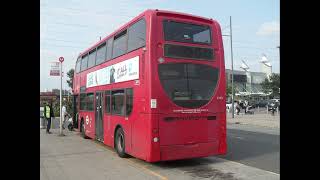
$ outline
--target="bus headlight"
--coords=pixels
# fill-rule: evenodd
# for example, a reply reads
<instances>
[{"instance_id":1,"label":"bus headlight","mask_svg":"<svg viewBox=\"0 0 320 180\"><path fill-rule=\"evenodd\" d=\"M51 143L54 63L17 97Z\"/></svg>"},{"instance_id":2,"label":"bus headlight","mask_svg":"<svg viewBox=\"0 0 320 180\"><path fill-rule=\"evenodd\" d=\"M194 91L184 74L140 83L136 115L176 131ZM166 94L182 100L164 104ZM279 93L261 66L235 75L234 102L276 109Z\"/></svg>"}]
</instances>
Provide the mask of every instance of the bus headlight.
<instances>
[{"instance_id":1,"label":"bus headlight","mask_svg":"<svg viewBox=\"0 0 320 180\"><path fill-rule=\"evenodd\" d=\"M158 138L156 137L154 138L153 139L154 142L158 142Z\"/></svg>"}]
</instances>

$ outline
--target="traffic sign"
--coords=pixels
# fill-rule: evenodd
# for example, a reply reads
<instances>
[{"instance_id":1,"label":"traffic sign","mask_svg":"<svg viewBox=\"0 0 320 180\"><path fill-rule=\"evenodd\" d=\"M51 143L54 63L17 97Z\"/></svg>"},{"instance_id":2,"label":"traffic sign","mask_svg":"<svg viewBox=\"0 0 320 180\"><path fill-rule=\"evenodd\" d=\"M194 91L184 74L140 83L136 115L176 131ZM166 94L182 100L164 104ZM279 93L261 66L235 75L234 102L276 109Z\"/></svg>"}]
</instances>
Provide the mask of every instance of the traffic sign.
<instances>
[{"instance_id":1,"label":"traffic sign","mask_svg":"<svg viewBox=\"0 0 320 180\"><path fill-rule=\"evenodd\" d=\"M63 57L59 57L59 61L62 63L64 60L64 58Z\"/></svg>"},{"instance_id":2,"label":"traffic sign","mask_svg":"<svg viewBox=\"0 0 320 180\"><path fill-rule=\"evenodd\" d=\"M60 62L51 62L50 76L60 76L59 63Z\"/></svg>"}]
</instances>

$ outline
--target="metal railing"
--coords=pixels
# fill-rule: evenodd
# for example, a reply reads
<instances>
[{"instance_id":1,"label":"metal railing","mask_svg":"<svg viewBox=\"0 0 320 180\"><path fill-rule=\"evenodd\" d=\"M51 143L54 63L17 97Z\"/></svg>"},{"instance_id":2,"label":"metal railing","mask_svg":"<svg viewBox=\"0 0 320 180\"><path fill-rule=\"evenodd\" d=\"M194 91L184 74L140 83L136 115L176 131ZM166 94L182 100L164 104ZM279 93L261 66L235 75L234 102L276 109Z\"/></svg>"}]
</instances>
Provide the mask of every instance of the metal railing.
<instances>
[{"instance_id":1,"label":"metal railing","mask_svg":"<svg viewBox=\"0 0 320 180\"><path fill-rule=\"evenodd\" d=\"M276 116L279 116L280 115L280 111L278 106L275 111L274 112L274 113L271 112L273 111L269 109L268 106L264 107L261 107L257 106L259 107L248 109L249 113L245 113L245 109L241 108L240 109L239 115L244 115L261 114L268 114ZM230 109L226 108L227 113L232 113L232 109L231 108L233 107L228 108ZM235 107L235 115L237 115L237 112Z\"/></svg>"}]
</instances>

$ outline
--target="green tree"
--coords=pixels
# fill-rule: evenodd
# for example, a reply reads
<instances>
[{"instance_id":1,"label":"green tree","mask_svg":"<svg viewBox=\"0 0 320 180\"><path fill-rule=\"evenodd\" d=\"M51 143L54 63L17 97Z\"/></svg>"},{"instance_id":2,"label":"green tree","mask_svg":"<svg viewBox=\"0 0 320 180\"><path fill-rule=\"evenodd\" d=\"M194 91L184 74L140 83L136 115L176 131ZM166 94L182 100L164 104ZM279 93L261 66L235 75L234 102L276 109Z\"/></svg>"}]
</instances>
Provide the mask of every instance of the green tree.
<instances>
[{"instance_id":1,"label":"green tree","mask_svg":"<svg viewBox=\"0 0 320 180\"><path fill-rule=\"evenodd\" d=\"M276 74L274 73L270 76L269 80L267 77L261 84L262 88L263 88L263 92L266 93L271 93L270 95L272 98L278 96L280 96L280 91L279 93L280 85L280 74Z\"/></svg>"},{"instance_id":2,"label":"green tree","mask_svg":"<svg viewBox=\"0 0 320 180\"><path fill-rule=\"evenodd\" d=\"M229 97L231 96L232 92L232 87L228 84L226 87L226 96Z\"/></svg>"},{"instance_id":3,"label":"green tree","mask_svg":"<svg viewBox=\"0 0 320 180\"><path fill-rule=\"evenodd\" d=\"M231 84L227 84L226 89L226 97L231 97L232 93L232 88ZM233 95L235 96L235 93L239 93L238 92L235 87L234 85L234 91Z\"/></svg>"},{"instance_id":4,"label":"green tree","mask_svg":"<svg viewBox=\"0 0 320 180\"><path fill-rule=\"evenodd\" d=\"M73 113L73 107L72 100L68 100L65 102L67 112L72 118L73 116L74 111Z\"/></svg>"},{"instance_id":5,"label":"green tree","mask_svg":"<svg viewBox=\"0 0 320 180\"><path fill-rule=\"evenodd\" d=\"M73 68L71 69L67 72L67 76L69 79L67 81L68 85L72 90L73 86L74 70ZM72 101L71 99L73 98L69 99L65 102L63 103L66 105L66 109L68 113L72 118L73 114L73 110Z\"/></svg>"},{"instance_id":6,"label":"green tree","mask_svg":"<svg viewBox=\"0 0 320 180\"><path fill-rule=\"evenodd\" d=\"M73 68L71 69L67 72L67 76L69 79L67 81L69 87L72 88L73 88L73 81L74 73L74 69Z\"/></svg>"},{"instance_id":7,"label":"green tree","mask_svg":"<svg viewBox=\"0 0 320 180\"><path fill-rule=\"evenodd\" d=\"M54 116L55 117L60 117L60 104L59 100L57 100L53 102L52 105Z\"/></svg>"}]
</instances>

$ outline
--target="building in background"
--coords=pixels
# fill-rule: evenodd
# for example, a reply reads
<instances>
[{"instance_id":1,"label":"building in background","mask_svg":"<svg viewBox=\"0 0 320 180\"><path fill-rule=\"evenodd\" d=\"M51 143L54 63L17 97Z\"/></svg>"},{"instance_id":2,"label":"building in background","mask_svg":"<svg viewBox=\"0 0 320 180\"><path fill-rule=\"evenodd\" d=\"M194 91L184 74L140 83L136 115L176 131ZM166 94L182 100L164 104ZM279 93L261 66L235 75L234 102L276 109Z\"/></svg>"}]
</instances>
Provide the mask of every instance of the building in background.
<instances>
[{"instance_id":1,"label":"building in background","mask_svg":"<svg viewBox=\"0 0 320 180\"><path fill-rule=\"evenodd\" d=\"M260 59L261 67L261 72L265 73L266 74L268 79L269 79L270 75L271 77L272 71L272 66L270 62L267 58L266 55L263 54L261 60Z\"/></svg>"},{"instance_id":2,"label":"building in background","mask_svg":"<svg viewBox=\"0 0 320 180\"><path fill-rule=\"evenodd\" d=\"M253 72L237 70L234 70L234 86L235 96L235 100L244 99L246 99L250 101L254 101L267 100L269 95L269 94L264 93L261 84L268 76L267 73L261 72ZM228 85L231 85L232 72L230 69L226 69L226 81Z\"/></svg>"},{"instance_id":3,"label":"building in background","mask_svg":"<svg viewBox=\"0 0 320 180\"><path fill-rule=\"evenodd\" d=\"M234 70L234 82L235 100L244 100L244 99L248 100L252 102L253 101L268 100L271 93L264 93L261 84L267 77L270 81L270 77L272 74L272 67L271 63L268 59L265 54L262 54L262 56L259 62L261 66L261 72L253 72L249 71L250 68L244 60L242 60L242 63L240 67L243 71L238 70ZM226 69L226 80L228 85L231 86L231 76L232 74L230 69Z\"/></svg>"},{"instance_id":4,"label":"building in background","mask_svg":"<svg viewBox=\"0 0 320 180\"><path fill-rule=\"evenodd\" d=\"M60 98L60 90L58 89L52 89L52 91L51 92L46 90L46 92L40 92L40 106L43 106L44 102L50 102L54 103L55 102L59 102ZM63 90L62 92L62 96L64 100L68 100L68 102L71 98L71 92L66 90Z\"/></svg>"}]
</instances>

